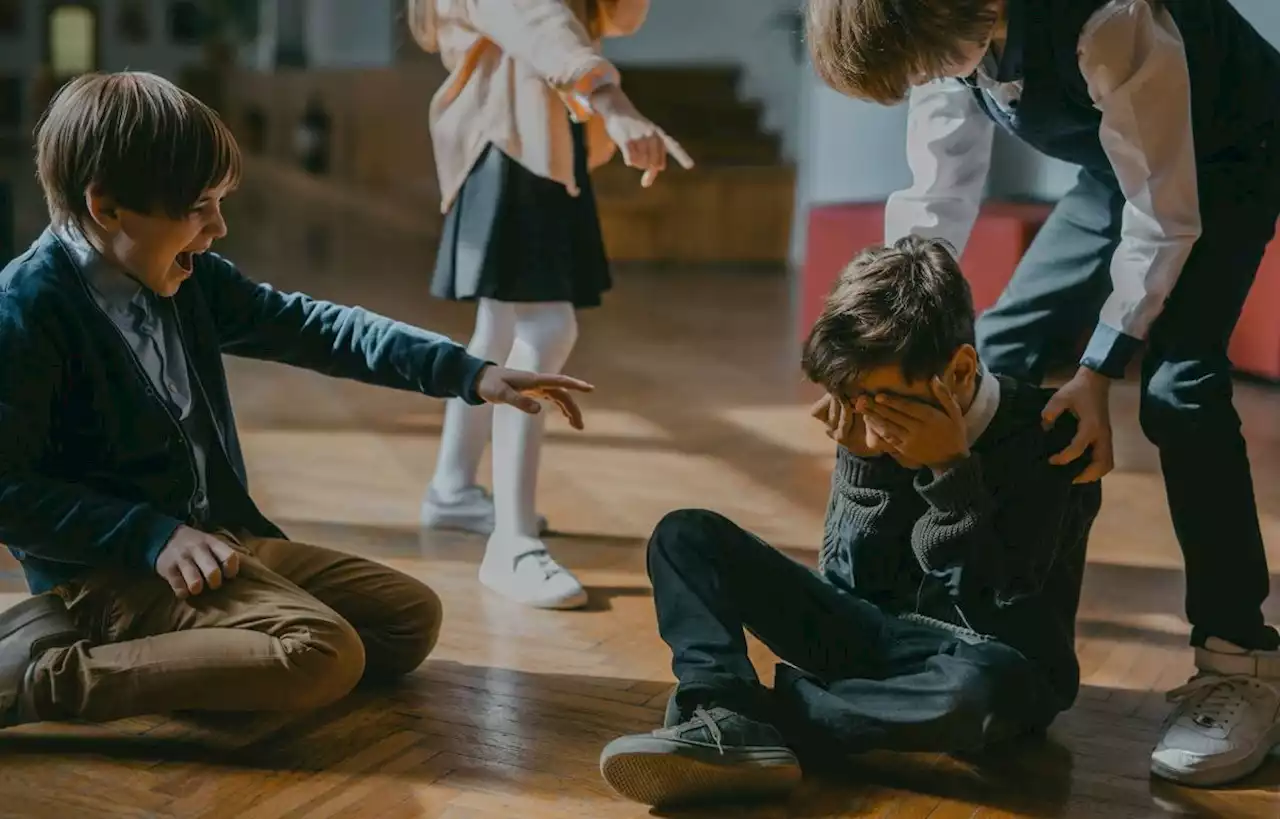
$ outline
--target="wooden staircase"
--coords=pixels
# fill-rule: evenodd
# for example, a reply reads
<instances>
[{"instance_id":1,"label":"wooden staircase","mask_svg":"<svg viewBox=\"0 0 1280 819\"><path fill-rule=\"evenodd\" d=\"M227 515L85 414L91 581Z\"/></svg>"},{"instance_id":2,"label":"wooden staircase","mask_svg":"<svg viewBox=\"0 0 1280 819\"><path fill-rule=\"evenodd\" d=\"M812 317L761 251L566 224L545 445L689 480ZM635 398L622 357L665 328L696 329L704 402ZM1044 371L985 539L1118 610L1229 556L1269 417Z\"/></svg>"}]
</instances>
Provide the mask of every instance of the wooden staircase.
<instances>
[{"instance_id":1,"label":"wooden staircase","mask_svg":"<svg viewBox=\"0 0 1280 819\"><path fill-rule=\"evenodd\" d=\"M596 172L594 179L606 241L614 260L677 263L784 263L787 253L794 195L794 169L782 160L779 137L763 130L761 105L738 97L740 70L735 66L710 66L655 68L620 66L624 87L638 108L681 143L697 163L695 169L686 172L673 162L650 190L639 188L639 175L618 159Z\"/></svg>"},{"instance_id":2,"label":"wooden staircase","mask_svg":"<svg viewBox=\"0 0 1280 819\"><path fill-rule=\"evenodd\" d=\"M651 189L640 188L640 174L616 159L593 175L607 247L614 261L682 264L783 265L787 257L794 199L794 170L782 159L778 137L763 130L760 105L738 98L739 71L736 67L623 68L624 86L640 108L686 147L698 165L688 173L673 162ZM388 68L329 71L234 72L227 81L227 118L248 152L254 177L269 177L269 185L287 185L312 199L327 201L415 231L439 231L441 223L438 195L425 100L445 75L438 62L422 61ZM317 176L300 169L293 136L308 105L316 102L326 111L332 124L327 171ZM397 118L397 128L385 128L388 116ZM406 112L406 99L420 100Z\"/></svg>"},{"instance_id":3,"label":"wooden staircase","mask_svg":"<svg viewBox=\"0 0 1280 819\"><path fill-rule=\"evenodd\" d=\"M763 109L758 102L738 98L740 70L734 66L704 68L624 68L624 88L640 110L675 136L704 166L741 165L782 165L779 138L762 130Z\"/></svg>"}]
</instances>

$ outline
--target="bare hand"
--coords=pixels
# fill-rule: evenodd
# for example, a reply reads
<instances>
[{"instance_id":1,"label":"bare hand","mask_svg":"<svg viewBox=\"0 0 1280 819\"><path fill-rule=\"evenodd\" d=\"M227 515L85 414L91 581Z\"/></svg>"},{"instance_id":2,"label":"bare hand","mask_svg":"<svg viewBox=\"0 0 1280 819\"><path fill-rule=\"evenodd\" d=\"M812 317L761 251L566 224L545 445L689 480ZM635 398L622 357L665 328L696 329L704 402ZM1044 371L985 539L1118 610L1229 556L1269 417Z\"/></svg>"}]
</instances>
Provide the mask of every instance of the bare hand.
<instances>
[{"instance_id":1,"label":"bare hand","mask_svg":"<svg viewBox=\"0 0 1280 819\"><path fill-rule=\"evenodd\" d=\"M176 597L180 599L199 594L206 588L217 589L227 580L234 578L238 574L240 557L238 553L221 539L187 526L179 526L157 558L154 571L169 583Z\"/></svg>"},{"instance_id":2,"label":"bare hand","mask_svg":"<svg viewBox=\"0 0 1280 819\"><path fill-rule=\"evenodd\" d=\"M476 389L479 396L488 403L510 405L527 413L536 415L542 411L538 398L552 401L575 429L582 430L584 426L582 413L570 391L589 392L594 391L594 385L565 375L534 373L489 365L482 370Z\"/></svg>"},{"instance_id":3,"label":"bare hand","mask_svg":"<svg viewBox=\"0 0 1280 819\"><path fill-rule=\"evenodd\" d=\"M809 414L824 424L827 436L857 456L866 458L875 457L881 454L867 445L865 425L861 417L851 406L827 393L811 406Z\"/></svg>"},{"instance_id":4,"label":"bare hand","mask_svg":"<svg viewBox=\"0 0 1280 819\"><path fill-rule=\"evenodd\" d=\"M1111 426L1109 416L1109 399L1110 379L1090 369L1081 367L1073 378L1059 389L1049 401L1042 412L1042 420L1046 429L1050 428L1064 411L1070 411L1079 421L1076 435L1066 448L1049 459L1050 463L1058 466L1072 463L1082 456L1092 446L1092 458L1090 463L1073 481L1078 484L1099 480L1114 468Z\"/></svg>"},{"instance_id":5,"label":"bare hand","mask_svg":"<svg viewBox=\"0 0 1280 819\"><path fill-rule=\"evenodd\" d=\"M936 376L930 384L939 406L934 406L923 401L882 393L875 396L859 398L857 409L865 414L868 426L907 459L926 466L938 472L969 456L968 438L963 413L953 394Z\"/></svg>"},{"instance_id":6,"label":"bare hand","mask_svg":"<svg viewBox=\"0 0 1280 819\"><path fill-rule=\"evenodd\" d=\"M626 165L645 171L641 180L642 187L650 187L666 166L667 154L672 155L686 170L693 168L693 161L680 145L660 128L640 113L617 85L609 85L598 90L591 98L592 108L601 116L610 139L619 147Z\"/></svg>"}]
</instances>

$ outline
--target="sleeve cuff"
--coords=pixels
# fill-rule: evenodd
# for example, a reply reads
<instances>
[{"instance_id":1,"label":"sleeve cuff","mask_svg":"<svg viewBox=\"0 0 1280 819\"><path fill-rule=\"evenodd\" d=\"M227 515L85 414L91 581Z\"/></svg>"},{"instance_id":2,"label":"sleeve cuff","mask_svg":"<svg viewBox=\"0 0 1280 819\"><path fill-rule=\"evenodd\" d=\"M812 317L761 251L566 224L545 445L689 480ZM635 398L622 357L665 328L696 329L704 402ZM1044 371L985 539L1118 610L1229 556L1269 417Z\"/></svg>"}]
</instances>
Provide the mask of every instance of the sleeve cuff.
<instances>
[{"instance_id":1,"label":"sleeve cuff","mask_svg":"<svg viewBox=\"0 0 1280 819\"><path fill-rule=\"evenodd\" d=\"M563 96L575 121L582 122L591 118L595 113L590 104L590 96L600 88L610 85L620 85L621 81L620 74L614 66L606 61L594 67L575 82Z\"/></svg>"},{"instance_id":2,"label":"sleeve cuff","mask_svg":"<svg viewBox=\"0 0 1280 819\"><path fill-rule=\"evenodd\" d=\"M1080 361L1081 365L1111 379L1123 379L1127 366L1142 346L1142 340L1123 333L1103 323L1099 323L1094 332Z\"/></svg>"},{"instance_id":3,"label":"sleeve cuff","mask_svg":"<svg viewBox=\"0 0 1280 819\"><path fill-rule=\"evenodd\" d=\"M837 485L844 485L858 487L882 487L909 482L912 473L888 456L869 458L857 456L841 445L837 451L837 458L834 470Z\"/></svg>"},{"instance_id":4,"label":"sleeve cuff","mask_svg":"<svg viewBox=\"0 0 1280 819\"><path fill-rule=\"evenodd\" d=\"M468 354L464 363L464 381L465 387L458 396L469 405L478 406L486 403L480 396L478 392L479 377L484 368L490 366L496 366L494 363L474 357Z\"/></svg>"},{"instance_id":5,"label":"sleeve cuff","mask_svg":"<svg viewBox=\"0 0 1280 819\"><path fill-rule=\"evenodd\" d=\"M144 567L149 571L154 571L159 554L163 551L177 529L183 525L181 521L165 516L157 516L155 520L150 527L149 535L146 540L146 549L141 558Z\"/></svg>"},{"instance_id":6,"label":"sleeve cuff","mask_svg":"<svg viewBox=\"0 0 1280 819\"><path fill-rule=\"evenodd\" d=\"M922 470L916 475L915 482L916 489L926 502L939 511L950 513L962 513L972 510L976 500L986 494L979 455L972 453L966 459L940 475L936 475L928 470Z\"/></svg>"}]
</instances>

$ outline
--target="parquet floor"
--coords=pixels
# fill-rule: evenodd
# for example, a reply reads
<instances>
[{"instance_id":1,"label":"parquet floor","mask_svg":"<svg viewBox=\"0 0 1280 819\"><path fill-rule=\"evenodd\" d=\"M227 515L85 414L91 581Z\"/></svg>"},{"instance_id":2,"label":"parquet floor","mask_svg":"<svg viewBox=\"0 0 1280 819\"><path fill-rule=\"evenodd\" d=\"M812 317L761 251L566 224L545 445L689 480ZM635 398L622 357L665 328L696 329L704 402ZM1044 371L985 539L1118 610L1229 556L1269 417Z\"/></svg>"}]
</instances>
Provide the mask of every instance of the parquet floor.
<instances>
[{"instance_id":1,"label":"parquet floor","mask_svg":"<svg viewBox=\"0 0 1280 819\"><path fill-rule=\"evenodd\" d=\"M612 736L657 725L671 680L667 657L657 637L642 558L643 539L665 511L690 504L718 509L804 560L814 560L826 496L831 447L802 411L813 393L801 385L791 338L789 286L782 276L739 272L623 271L605 308L582 315L581 341L570 370L597 383L583 434L553 422L544 455L541 506L556 530L551 547L591 587L590 611L561 613L524 610L484 592L474 579L483 541L463 535L418 535L417 504L433 465L442 407L435 402L254 362L228 361L255 496L291 536L372 556L427 580L446 601L446 625L438 651L396 691L361 692L336 708L295 720L239 719L219 725L156 717L105 725L25 727L0 734L0 815L18 817L170 817L220 819L639 817L648 810L614 798L597 774L597 752ZM1033 817L1280 816L1280 759L1237 788L1198 792L1157 785L1147 775L1147 758L1165 704L1162 691L1181 683L1192 669L1181 610L1181 568L1153 451L1136 430L1136 394L1128 385L1114 391L1119 459L1094 536L1078 634L1086 687L1077 706L1055 725L1048 745L1022 748L980 764L928 755L868 757L841 777L810 780L788 805L688 813L692 816L801 817ZM260 183L240 193L230 212L232 235L223 246L252 276L356 304L466 338L470 311L425 298L433 244ZM1241 385L1238 401L1250 440L1273 567L1280 567L1280 390ZM38 229L39 212L26 165L9 165L20 185L22 234ZM21 598L23 585L11 569L0 578L0 605ZM1280 620L1280 595L1269 612Z\"/></svg>"}]
</instances>

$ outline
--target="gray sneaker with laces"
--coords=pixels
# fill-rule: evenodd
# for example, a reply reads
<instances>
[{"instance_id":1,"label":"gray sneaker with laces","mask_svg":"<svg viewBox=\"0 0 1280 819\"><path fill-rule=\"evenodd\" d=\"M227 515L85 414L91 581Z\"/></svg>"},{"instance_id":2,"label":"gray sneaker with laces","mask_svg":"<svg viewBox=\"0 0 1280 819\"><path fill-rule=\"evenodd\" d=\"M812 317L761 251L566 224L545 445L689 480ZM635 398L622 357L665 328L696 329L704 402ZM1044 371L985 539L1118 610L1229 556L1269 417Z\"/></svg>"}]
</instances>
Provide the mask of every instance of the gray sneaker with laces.
<instances>
[{"instance_id":1,"label":"gray sneaker with laces","mask_svg":"<svg viewBox=\"0 0 1280 819\"><path fill-rule=\"evenodd\" d=\"M798 759L774 727L720 707L698 708L688 721L643 734L619 737L604 748L600 761L601 773L608 784L622 796L643 804L660 807L701 802L786 796L799 784L802 775Z\"/></svg>"}]
</instances>

